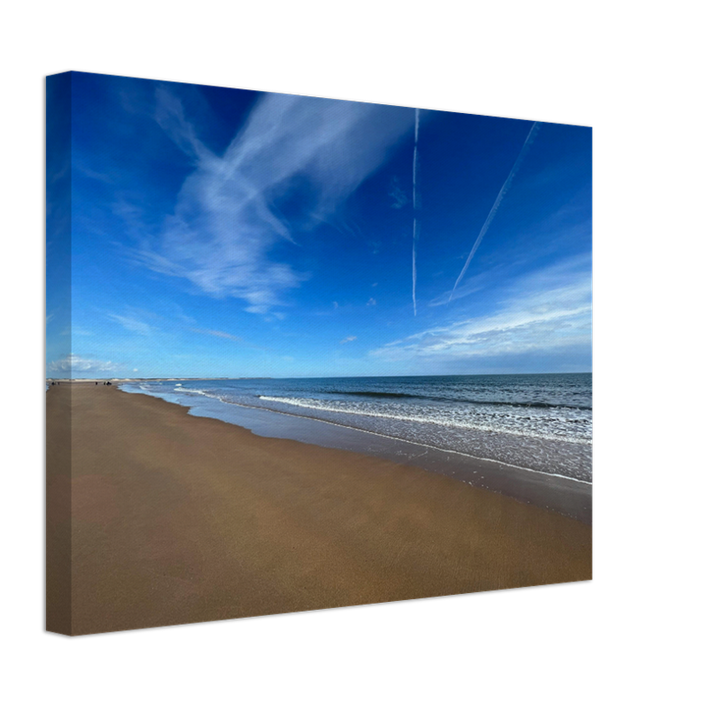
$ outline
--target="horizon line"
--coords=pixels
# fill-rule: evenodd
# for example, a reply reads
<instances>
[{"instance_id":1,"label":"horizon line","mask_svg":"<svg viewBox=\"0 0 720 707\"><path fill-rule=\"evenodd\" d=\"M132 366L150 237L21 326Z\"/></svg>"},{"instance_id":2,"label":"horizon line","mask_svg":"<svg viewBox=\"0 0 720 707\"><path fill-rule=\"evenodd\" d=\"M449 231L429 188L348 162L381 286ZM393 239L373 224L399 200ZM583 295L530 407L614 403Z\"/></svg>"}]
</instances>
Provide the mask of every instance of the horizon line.
<instances>
[{"instance_id":1,"label":"horizon line","mask_svg":"<svg viewBox=\"0 0 720 707\"><path fill-rule=\"evenodd\" d=\"M363 375L330 375L266 376L155 376L129 377L107 376L85 377L46 377L45 380L76 381L98 381L102 380L125 381L154 380L261 380L272 379L279 380L305 378L374 378L447 377L486 376L529 375L582 375L593 374L592 370L586 371L558 371L524 372L482 373L448 373L426 374L413 374L397 375L393 374Z\"/></svg>"}]
</instances>

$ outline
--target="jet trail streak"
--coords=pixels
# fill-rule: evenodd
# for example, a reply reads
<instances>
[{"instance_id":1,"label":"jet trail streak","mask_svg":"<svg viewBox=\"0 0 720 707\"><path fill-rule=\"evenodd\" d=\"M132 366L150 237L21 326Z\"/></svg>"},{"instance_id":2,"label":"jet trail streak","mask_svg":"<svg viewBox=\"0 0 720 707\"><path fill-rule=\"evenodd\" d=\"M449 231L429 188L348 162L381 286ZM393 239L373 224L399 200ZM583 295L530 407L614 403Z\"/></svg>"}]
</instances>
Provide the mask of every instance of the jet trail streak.
<instances>
[{"instance_id":1,"label":"jet trail streak","mask_svg":"<svg viewBox=\"0 0 720 707\"><path fill-rule=\"evenodd\" d=\"M512 182L519 167L534 139L540 126L538 122L534 122L532 126L517 158L509 174L500 190L475 242L462 270L456 281L448 301L448 304L452 299L454 293L464 276L476 252L499 208Z\"/></svg>"},{"instance_id":2,"label":"jet trail streak","mask_svg":"<svg viewBox=\"0 0 720 707\"><path fill-rule=\"evenodd\" d=\"M417 179L418 148L419 126L419 109L415 108L415 138L413 160L413 234L412 257L412 292L414 315L416 316L417 312L416 297L416 283L417 279L416 264L417 226L417 210L418 206L416 181Z\"/></svg>"}]
</instances>

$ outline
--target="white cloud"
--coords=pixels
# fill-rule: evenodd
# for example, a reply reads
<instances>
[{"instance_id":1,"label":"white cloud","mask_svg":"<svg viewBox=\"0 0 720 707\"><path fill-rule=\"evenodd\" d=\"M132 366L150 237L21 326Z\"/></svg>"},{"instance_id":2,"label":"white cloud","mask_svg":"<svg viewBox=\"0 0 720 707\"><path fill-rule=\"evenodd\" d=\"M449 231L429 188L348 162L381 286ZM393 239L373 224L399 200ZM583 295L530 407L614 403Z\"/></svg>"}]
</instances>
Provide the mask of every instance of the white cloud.
<instances>
[{"instance_id":1,"label":"white cloud","mask_svg":"<svg viewBox=\"0 0 720 707\"><path fill-rule=\"evenodd\" d=\"M449 323L448 325L426 330L383 346L371 352L372 356L388 360L398 361L421 358L428 359L456 360L535 353L550 353L577 347L586 347L589 351L591 343L591 280L589 272L578 272L566 264L534 273L517 283L512 293L490 314Z\"/></svg>"},{"instance_id":2,"label":"white cloud","mask_svg":"<svg viewBox=\"0 0 720 707\"><path fill-rule=\"evenodd\" d=\"M166 218L158 242L147 241L134 255L143 264L156 272L187 279L206 294L219 297L231 296L245 300L247 311L261 314L282 303L282 293L308 278L269 252L281 242L296 243L299 229L308 229L337 212L350 194L383 163L390 148L412 124L411 110L270 93L259 100L248 119L222 156L216 156L202 144L192 126L186 119L179 101L166 91L158 92L156 120L196 165L179 192L174 212ZM311 189L313 196L306 198L307 209L296 222L292 231L273 205L277 199L300 184Z\"/></svg>"},{"instance_id":3,"label":"white cloud","mask_svg":"<svg viewBox=\"0 0 720 707\"><path fill-rule=\"evenodd\" d=\"M117 370L119 365L110 361L103 361L85 358L72 353L60 359L52 362L48 366L49 371L56 372L68 372L72 375L79 372L86 373L102 373L111 372Z\"/></svg>"},{"instance_id":4,"label":"white cloud","mask_svg":"<svg viewBox=\"0 0 720 707\"><path fill-rule=\"evenodd\" d=\"M357 336L349 336L340 341L340 344L344 344L347 343L357 340Z\"/></svg>"},{"instance_id":5,"label":"white cloud","mask_svg":"<svg viewBox=\"0 0 720 707\"><path fill-rule=\"evenodd\" d=\"M377 303L375 299L371 297L366 304L366 306L375 306Z\"/></svg>"}]
</instances>

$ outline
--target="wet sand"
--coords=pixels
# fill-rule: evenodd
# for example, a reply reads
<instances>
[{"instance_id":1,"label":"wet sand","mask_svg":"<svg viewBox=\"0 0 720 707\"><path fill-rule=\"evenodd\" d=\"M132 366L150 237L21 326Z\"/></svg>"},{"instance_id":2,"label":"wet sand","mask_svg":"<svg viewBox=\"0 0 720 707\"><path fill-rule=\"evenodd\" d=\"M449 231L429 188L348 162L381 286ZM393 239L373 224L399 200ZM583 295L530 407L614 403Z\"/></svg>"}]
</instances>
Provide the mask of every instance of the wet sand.
<instances>
[{"instance_id":1,"label":"wet sand","mask_svg":"<svg viewBox=\"0 0 720 707\"><path fill-rule=\"evenodd\" d=\"M287 440L259 437L242 428L213 419L189 416L184 408L154 398L123 393L114 386L74 383L51 387L47 394L48 630L75 635L591 579L591 527L576 520L415 467L359 454Z\"/></svg>"}]
</instances>

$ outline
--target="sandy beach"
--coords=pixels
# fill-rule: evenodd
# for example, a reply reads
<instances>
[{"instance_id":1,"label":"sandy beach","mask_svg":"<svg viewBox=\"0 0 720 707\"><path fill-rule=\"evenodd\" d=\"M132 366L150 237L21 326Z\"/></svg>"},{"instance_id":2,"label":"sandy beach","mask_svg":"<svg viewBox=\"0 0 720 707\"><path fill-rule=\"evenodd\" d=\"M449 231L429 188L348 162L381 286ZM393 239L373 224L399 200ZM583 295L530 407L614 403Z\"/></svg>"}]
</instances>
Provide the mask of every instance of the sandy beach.
<instances>
[{"instance_id":1,"label":"sandy beach","mask_svg":"<svg viewBox=\"0 0 720 707\"><path fill-rule=\"evenodd\" d=\"M189 416L184 408L153 398L125 393L112 386L77 383L54 386L47 392L48 630L74 635L308 610L591 579L591 527L576 520L415 467L349 452L286 440L259 437L239 427L216 420Z\"/></svg>"}]
</instances>

